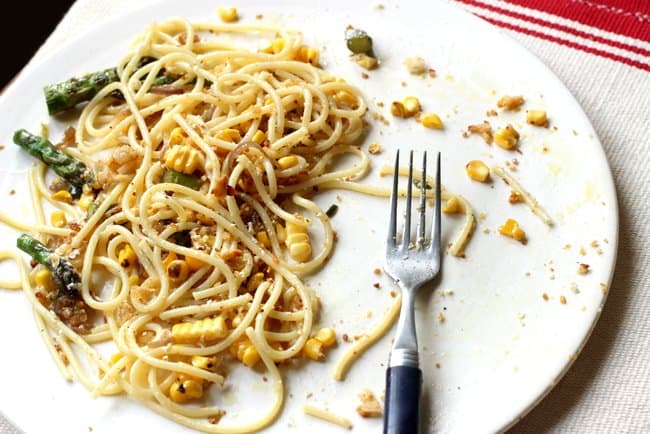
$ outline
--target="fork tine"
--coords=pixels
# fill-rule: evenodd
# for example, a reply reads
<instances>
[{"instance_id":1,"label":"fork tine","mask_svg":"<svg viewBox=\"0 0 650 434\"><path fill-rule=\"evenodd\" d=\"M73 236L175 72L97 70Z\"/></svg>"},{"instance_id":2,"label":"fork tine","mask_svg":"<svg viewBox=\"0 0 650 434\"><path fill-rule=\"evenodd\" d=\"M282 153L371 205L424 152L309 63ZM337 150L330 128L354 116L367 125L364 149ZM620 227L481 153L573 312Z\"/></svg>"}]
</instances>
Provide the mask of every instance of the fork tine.
<instances>
[{"instance_id":1,"label":"fork tine","mask_svg":"<svg viewBox=\"0 0 650 434\"><path fill-rule=\"evenodd\" d=\"M389 227L387 241L388 246L394 247L396 243L396 230L397 232L396 223L397 206L398 190L399 168L399 148L396 153L394 174L393 179L393 185L391 195L391 200L390 205L391 209L390 214Z\"/></svg>"},{"instance_id":2,"label":"fork tine","mask_svg":"<svg viewBox=\"0 0 650 434\"><path fill-rule=\"evenodd\" d=\"M402 247L404 250L408 249L410 242L411 218L412 187L413 175L413 152L411 149L409 156L409 171L407 188L406 205L406 209L404 229L402 236Z\"/></svg>"},{"instance_id":3,"label":"fork tine","mask_svg":"<svg viewBox=\"0 0 650 434\"><path fill-rule=\"evenodd\" d=\"M434 217L434 221L432 227L432 237L430 249L436 258L440 263L441 247L441 172L440 151L437 155L436 174L435 206Z\"/></svg>"},{"instance_id":4,"label":"fork tine","mask_svg":"<svg viewBox=\"0 0 650 434\"><path fill-rule=\"evenodd\" d=\"M426 212L426 197L427 175L426 165L427 163L427 155L426 150L423 154L421 175L420 182L420 198L418 210L419 213L418 216L419 217L416 231L417 235L417 244L419 248L423 245L425 238Z\"/></svg>"}]
</instances>

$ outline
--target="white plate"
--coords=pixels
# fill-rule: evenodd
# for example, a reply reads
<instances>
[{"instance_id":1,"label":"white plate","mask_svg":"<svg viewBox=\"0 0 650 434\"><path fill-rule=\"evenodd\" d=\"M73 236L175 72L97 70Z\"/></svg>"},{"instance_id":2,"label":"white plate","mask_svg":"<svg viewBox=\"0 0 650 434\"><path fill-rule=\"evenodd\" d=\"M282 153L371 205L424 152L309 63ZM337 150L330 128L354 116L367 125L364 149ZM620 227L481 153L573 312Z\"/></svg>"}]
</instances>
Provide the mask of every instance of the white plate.
<instances>
[{"instance_id":1,"label":"white plate","mask_svg":"<svg viewBox=\"0 0 650 434\"><path fill-rule=\"evenodd\" d=\"M424 379L425 432L487 432L501 430L514 423L551 389L577 356L596 321L605 298L600 285L608 286L613 271L617 239L617 205L611 174L598 139L579 105L553 74L532 55L483 21L445 4L400 5L384 2L384 10L373 7L374 2L331 1L319 11L298 1L252 2L238 6L246 22L261 12L268 21L285 23L304 32L306 42L321 48L325 68L359 85L374 111L383 111L391 123L388 127L375 122L367 143L379 141L386 151L373 159L374 170L366 182L385 183L377 177L378 166L392 160L395 147L438 150L443 152L443 182L449 190L466 196L478 214L483 213L464 260L445 256L443 277L436 291L421 295L418 307L418 328ZM30 309L21 293L1 292L0 321L2 336L0 410L27 433L49 432L54 425L68 432L114 433L119 432L181 432L185 429L122 397L92 400L83 387L63 381L38 336ZM8 147L0 152L0 193L2 208L30 220L25 187L25 171L31 160L11 144L11 133L21 127L39 131L39 123L48 121L41 91L44 84L115 64L137 32L150 21L175 15L204 20L217 20L214 1L165 1L100 25L22 73L0 99L0 141ZM387 201L341 192L340 209L333 221L340 240L326 270L308 281L322 296L324 311L321 323L335 325L340 334L359 335L373 326L390 303L391 282L371 272L382 264ZM342 384L331 381L331 367L348 345L342 343L329 354L326 363L309 363L301 369L285 373L288 399L279 419L266 432L330 432L331 426L300 413L304 401L327 407L353 420L356 432L379 432L381 420L363 420L355 414L356 396L364 387L381 394L390 339L388 335L362 357ZM461 132L468 124L481 122L502 94L523 94L528 108L547 109L553 129L526 126L523 111L489 118L494 126L511 122L522 132L521 155L485 145L479 137L461 138ZM499 179L487 185L468 180L463 167L472 158L499 165L514 157L519 158L519 170L513 173L553 217L556 226L549 229L523 205L508 205L508 189ZM342 32L349 23L365 29L373 38L383 66L364 81L359 68L348 61ZM390 102L408 95L418 95L426 111L439 112L447 127L444 132L425 130L413 120L395 121L386 113ZM230 403L228 417L250 418L261 404L239 392L245 388L237 384L222 400ZM420 55L439 73L436 79L409 76L401 64L408 55ZM526 247L496 233L497 227L510 217L517 219L529 235ZM0 231L0 248L13 247L16 234L3 227ZM459 224L459 219L444 217L444 239L449 240ZM324 208L335 201L336 192L318 196ZM590 264L591 272L583 276L575 273L579 262ZM246 384L247 389L262 393L267 384ZM53 138L62 132L63 124L52 122ZM6 262L0 265L2 275L13 272ZM446 321L436 321L442 311ZM382 289L372 287L379 280Z\"/></svg>"}]
</instances>

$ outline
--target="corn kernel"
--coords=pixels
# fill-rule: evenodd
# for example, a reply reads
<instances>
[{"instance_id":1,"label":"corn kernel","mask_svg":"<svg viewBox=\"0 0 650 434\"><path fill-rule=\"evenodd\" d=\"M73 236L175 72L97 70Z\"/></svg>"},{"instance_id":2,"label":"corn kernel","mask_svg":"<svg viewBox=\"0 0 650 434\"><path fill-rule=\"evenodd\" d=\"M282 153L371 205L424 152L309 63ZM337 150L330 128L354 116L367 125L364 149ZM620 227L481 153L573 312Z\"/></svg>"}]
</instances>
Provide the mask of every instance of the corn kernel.
<instances>
[{"instance_id":1,"label":"corn kernel","mask_svg":"<svg viewBox=\"0 0 650 434\"><path fill-rule=\"evenodd\" d=\"M503 226L499 227L499 232L504 235L512 238L518 241L522 242L522 244L526 244L526 237L525 233L519 226L518 222L513 219L507 219Z\"/></svg>"},{"instance_id":2,"label":"corn kernel","mask_svg":"<svg viewBox=\"0 0 650 434\"><path fill-rule=\"evenodd\" d=\"M466 164L466 172L469 177L474 180L480 182L487 182L490 177L490 170L486 164L479 160L473 160Z\"/></svg>"},{"instance_id":3,"label":"corn kernel","mask_svg":"<svg viewBox=\"0 0 650 434\"><path fill-rule=\"evenodd\" d=\"M169 144L171 145L184 144L187 138L187 136L184 130L180 127L176 127L171 131L169 139Z\"/></svg>"},{"instance_id":4,"label":"corn kernel","mask_svg":"<svg viewBox=\"0 0 650 434\"><path fill-rule=\"evenodd\" d=\"M52 195L52 199L58 201L67 203L71 203L72 202L72 198L71 193L66 190L60 190L53 194Z\"/></svg>"},{"instance_id":5,"label":"corn kernel","mask_svg":"<svg viewBox=\"0 0 650 434\"><path fill-rule=\"evenodd\" d=\"M253 274L248 280L246 284L246 290L250 292L255 291L264 280L264 273L260 272L256 272L258 273Z\"/></svg>"},{"instance_id":6,"label":"corn kernel","mask_svg":"<svg viewBox=\"0 0 650 434\"><path fill-rule=\"evenodd\" d=\"M424 127L441 130L444 129L444 125L442 121L438 115L434 113L429 113L423 115L420 120L421 123Z\"/></svg>"},{"instance_id":7,"label":"corn kernel","mask_svg":"<svg viewBox=\"0 0 650 434\"><path fill-rule=\"evenodd\" d=\"M286 238L285 243L288 248L291 258L298 262L307 262L311 256L312 251L309 237L306 227L289 222L286 223Z\"/></svg>"},{"instance_id":8,"label":"corn kernel","mask_svg":"<svg viewBox=\"0 0 650 434\"><path fill-rule=\"evenodd\" d=\"M189 267L186 261L177 259L170 262L166 269L167 273L172 281L176 283L182 282L186 280L189 274Z\"/></svg>"},{"instance_id":9,"label":"corn kernel","mask_svg":"<svg viewBox=\"0 0 650 434\"><path fill-rule=\"evenodd\" d=\"M266 47L261 50L262 52L272 54L276 54L280 52L284 49L285 44L285 40L281 38L278 38L273 41Z\"/></svg>"},{"instance_id":10,"label":"corn kernel","mask_svg":"<svg viewBox=\"0 0 650 434\"><path fill-rule=\"evenodd\" d=\"M125 268L129 268L133 266L137 263L137 256L130 244L125 244L120 250L118 254L118 262L121 266Z\"/></svg>"},{"instance_id":11,"label":"corn kernel","mask_svg":"<svg viewBox=\"0 0 650 434\"><path fill-rule=\"evenodd\" d=\"M259 130L255 132L252 138L252 141L257 144L260 145L266 140L266 135L263 131Z\"/></svg>"},{"instance_id":12,"label":"corn kernel","mask_svg":"<svg viewBox=\"0 0 650 434\"><path fill-rule=\"evenodd\" d=\"M348 92L344 91L339 91L331 97L338 104L345 104L349 106L353 107L358 105L358 101L356 97Z\"/></svg>"},{"instance_id":13,"label":"corn kernel","mask_svg":"<svg viewBox=\"0 0 650 434\"><path fill-rule=\"evenodd\" d=\"M183 403L193 399L201 398L203 395L203 387L201 382L191 379L181 380L179 379L172 383L169 390L169 396L174 402Z\"/></svg>"},{"instance_id":14,"label":"corn kernel","mask_svg":"<svg viewBox=\"0 0 650 434\"><path fill-rule=\"evenodd\" d=\"M281 169L287 169L296 166L299 162L299 158L295 155L287 155L289 156L282 157L277 160L278 167Z\"/></svg>"},{"instance_id":15,"label":"corn kernel","mask_svg":"<svg viewBox=\"0 0 650 434\"><path fill-rule=\"evenodd\" d=\"M239 18L237 9L234 7L219 7L218 9L218 13L221 20L229 23L238 21Z\"/></svg>"},{"instance_id":16,"label":"corn kernel","mask_svg":"<svg viewBox=\"0 0 650 434\"><path fill-rule=\"evenodd\" d=\"M528 123L537 126L544 127L548 127L549 123L547 117L546 112L541 110L528 110L526 113L526 119Z\"/></svg>"},{"instance_id":17,"label":"corn kernel","mask_svg":"<svg viewBox=\"0 0 650 434\"><path fill-rule=\"evenodd\" d=\"M317 49L304 45L303 45L298 48L296 55L296 60L313 65L317 65L319 60L319 52Z\"/></svg>"},{"instance_id":18,"label":"corn kernel","mask_svg":"<svg viewBox=\"0 0 650 434\"><path fill-rule=\"evenodd\" d=\"M315 338L309 338L305 344L304 348L304 352L307 357L313 360L321 360L324 356L322 351L323 343Z\"/></svg>"},{"instance_id":19,"label":"corn kernel","mask_svg":"<svg viewBox=\"0 0 650 434\"><path fill-rule=\"evenodd\" d=\"M241 134L239 130L235 129L228 128L221 131L217 134L217 138L223 140L227 142L237 142L241 141Z\"/></svg>"},{"instance_id":20,"label":"corn kernel","mask_svg":"<svg viewBox=\"0 0 650 434\"><path fill-rule=\"evenodd\" d=\"M496 144L506 150L511 150L517 147L519 139L519 134L509 123L506 127L498 130L494 134L493 139Z\"/></svg>"},{"instance_id":21,"label":"corn kernel","mask_svg":"<svg viewBox=\"0 0 650 434\"><path fill-rule=\"evenodd\" d=\"M406 111L407 116L412 116L416 114L416 113L420 111L420 103L419 101L416 97L410 96L403 100L403 105Z\"/></svg>"},{"instance_id":22,"label":"corn kernel","mask_svg":"<svg viewBox=\"0 0 650 434\"><path fill-rule=\"evenodd\" d=\"M326 349L327 348L333 346L336 342L336 332L331 328L322 328L315 334L314 338L320 341Z\"/></svg>"},{"instance_id":23,"label":"corn kernel","mask_svg":"<svg viewBox=\"0 0 650 434\"><path fill-rule=\"evenodd\" d=\"M133 286L134 286L140 283L140 280L138 276L136 275L130 275L128 279L130 285Z\"/></svg>"},{"instance_id":24,"label":"corn kernel","mask_svg":"<svg viewBox=\"0 0 650 434\"><path fill-rule=\"evenodd\" d=\"M271 247L271 243L269 238L266 232L265 231L261 231L256 234L256 238L259 243L267 249Z\"/></svg>"},{"instance_id":25,"label":"corn kernel","mask_svg":"<svg viewBox=\"0 0 650 434\"><path fill-rule=\"evenodd\" d=\"M496 105L500 108L503 108L507 110L518 110L524 102L523 96L508 96L506 95L499 99Z\"/></svg>"},{"instance_id":26,"label":"corn kernel","mask_svg":"<svg viewBox=\"0 0 650 434\"><path fill-rule=\"evenodd\" d=\"M353 61L363 68L367 70L373 70L377 68L378 62L376 58L368 55L364 53L359 53L352 56Z\"/></svg>"},{"instance_id":27,"label":"corn kernel","mask_svg":"<svg viewBox=\"0 0 650 434\"><path fill-rule=\"evenodd\" d=\"M64 212L59 210L57 210L52 213L50 218L52 226L59 228L66 226L67 222L67 220Z\"/></svg>"},{"instance_id":28,"label":"corn kernel","mask_svg":"<svg viewBox=\"0 0 650 434\"><path fill-rule=\"evenodd\" d=\"M194 257L190 256L185 256L185 261L191 271L195 271L199 269L205 265L206 264L202 261Z\"/></svg>"},{"instance_id":29,"label":"corn kernel","mask_svg":"<svg viewBox=\"0 0 650 434\"><path fill-rule=\"evenodd\" d=\"M185 322L172 325L172 337L175 343L195 343L201 341L211 341L225 337L228 332L226 327L225 320L220 316L213 318L207 318L194 322Z\"/></svg>"},{"instance_id":30,"label":"corn kernel","mask_svg":"<svg viewBox=\"0 0 650 434\"><path fill-rule=\"evenodd\" d=\"M77 204L82 210L87 211L90 206L94 201L94 196L91 194L83 194L78 201Z\"/></svg>"},{"instance_id":31,"label":"corn kernel","mask_svg":"<svg viewBox=\"0 0 650 434\"><path fill-rule=\"evenodd\" d=\"M401 102L397 101L393 101L391 104L390 111L393 116L402 118L407 117L406 114L406 110L404 106Z\"/></svg>"},{"instance_id":32,"label":"corn kernel","mask_svg":"<svg viewBox=\"0 0 650 434\"><path fill-rule=\"evenodd\" d=\"M310 259L312 251L309 243L305 242L301 242L296 244L292 244L289 248L289 251L291 258L298 262L306 262Z\"/></svg>"},{"instance_id":33,"label":"corn kernel","mask_svg":"<svg viewBox=\"0 0 650 434\"><path fill-rule=\"evenodd\" d=\"M189 145L174 145L167 150L164 155L165 165L169 168L181 173L192 174L201 167L201 158L198 150Z\"/></svg>"},{"instance_id":34,"label":"corn kernel","mask_svg":"<svg viewBox=\"0 0 650 434\"><path fill-rule=\"evenodd\" d=\"M41 269L35 273L34 278L36 286L44 289L48 292L54 290L56 286L54 281L53 281L51 272L46 269Z\"/></svg>"},{"instance_id":35,"label":"corn kernel","mask_svg":"<svg viewBox=\"0 0 650 434\"><path fill-rule=\"evenodd\" d=\"M453 196L448 200L447 200L442 209L443 212L449 214L453 214L460 213L463 211L463 207L461 202L460 200L457 196Z\"/></svg>"},{"instance_id":36,"label":"corn kernel","mask_svg":"<svg viewBox=\"0 0 650 434\"><path fill-rule=\"evenodd\" d=\"M276 231L278 239L279 242L284 243L286 240L286 231L283 225L279 223L276 223L275 228L276 226Z\"/></svg>"},{"instance_id":37,"label":"corn kernel","mask_svg":"<svg viewBox=\"0 0 650 434\"><path fill-rule=\"evenodd\" d=\"M117 363L123 356L123 354L118 352L119 353L114 353L111 357L109 361L109 365L111 365L111 366Z\"/></svg>"},{"instance_id":38,"label":"corn kernel","mask_svg":"<svg viewBox=\"0 0 650 434\"><path fill-rule=\"evenodd\" d=\"M253 345L249 345L243 352L241 359L243 364L249 367L253 367L259 360L260 356L256 349Z\"/></svg>"},{"instance_id":39,"label":"corn kernel","mask_svg":"<svg viewBox=\"0 0 650 434\"><path fill-rule=\"evenodd\" d=\"M191 362L193 366L202 369L210 371L214 370L218 365L218 360L216 357L196 356L192 356Z\"/></svg>"},{"instance_id":40,"label":"corn kernel","mask_svg":"<svg viewBox=\"0 0 650 434\"><path fill-rule=\"evenodd\" d=\"M292 232L290 232L286 237L286 243L289 244L293 244L305 242L309 242L309 236L307 233L301 232L296 233Z\"/></svg>"}]
</instances>

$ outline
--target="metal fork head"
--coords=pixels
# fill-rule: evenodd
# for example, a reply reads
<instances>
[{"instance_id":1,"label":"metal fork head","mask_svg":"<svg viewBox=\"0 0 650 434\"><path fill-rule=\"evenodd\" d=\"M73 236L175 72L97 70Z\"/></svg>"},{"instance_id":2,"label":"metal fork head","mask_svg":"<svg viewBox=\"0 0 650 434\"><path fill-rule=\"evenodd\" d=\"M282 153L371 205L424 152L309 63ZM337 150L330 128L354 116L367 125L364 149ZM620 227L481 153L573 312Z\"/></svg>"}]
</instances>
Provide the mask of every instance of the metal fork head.
<instances>
[{"instance_id":1,"label":"metal fork head","mask_svg":"<svg viewBox=\"0 0 650 434\"><path fill-rule=\"evenodd\" d=\"M418 214L415 242L411 242L411 214L414 178L413 167L413 150L409 155L408 180L406 195L406 208L404 225L400 237L397 228L397 205L399 193L399 181L400 173L398 149L396 157L392 191L390 204L391 208L387 241L386 264L386 272L404 289L416 289L432 279L438 274L441 264L441 197L440 168L440 153L437 154L435 185L435 206L430 238L426 238L426 191L432 187L428 185L426 173L427 155L425 151L422 160L422 169L418 178L420 182L419 189L420 198L417 210Z\"/></svg>"}]
</instances>

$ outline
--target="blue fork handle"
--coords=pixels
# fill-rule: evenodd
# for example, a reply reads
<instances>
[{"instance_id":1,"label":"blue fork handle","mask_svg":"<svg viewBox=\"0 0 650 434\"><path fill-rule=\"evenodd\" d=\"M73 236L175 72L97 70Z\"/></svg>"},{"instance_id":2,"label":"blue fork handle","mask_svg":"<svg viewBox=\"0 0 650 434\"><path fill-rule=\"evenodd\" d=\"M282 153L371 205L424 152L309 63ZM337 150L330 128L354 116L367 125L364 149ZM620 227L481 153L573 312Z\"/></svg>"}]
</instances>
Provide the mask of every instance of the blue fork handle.
<instances>
[{"instance_id":1,"label":"blue fork handle","mask_svg":"<svg viewBox=\"0 0 650 434\"><path fill-rule=\"evenodd\" d=\"M419 368L408 366L394 366L387 369L386 374L386 380L384 422L383 434L419 434L420 410L420 402L422 378L422 372Z\"/></svg>"}]
</instances>

